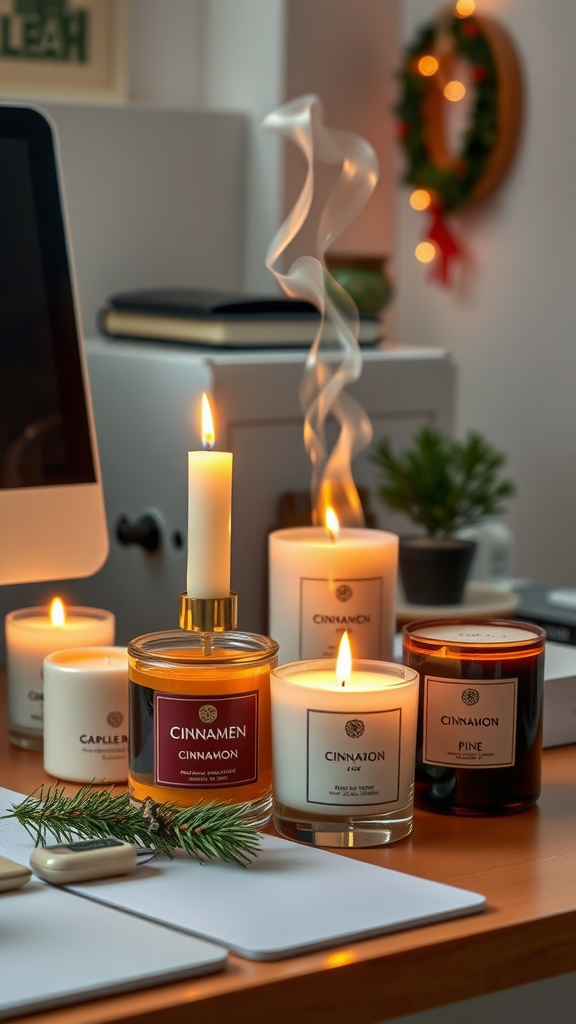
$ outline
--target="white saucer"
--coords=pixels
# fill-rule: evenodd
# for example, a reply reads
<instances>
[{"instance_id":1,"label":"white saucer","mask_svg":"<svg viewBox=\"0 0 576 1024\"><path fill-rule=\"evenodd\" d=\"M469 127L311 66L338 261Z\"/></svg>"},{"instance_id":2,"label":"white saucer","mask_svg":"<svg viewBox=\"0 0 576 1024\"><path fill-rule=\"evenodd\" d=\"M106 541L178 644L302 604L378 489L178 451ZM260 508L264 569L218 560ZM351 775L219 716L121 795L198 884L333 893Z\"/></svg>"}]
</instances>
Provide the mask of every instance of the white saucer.
<instances>
[{"instance_id":1,"label":"white saucer","mask_svg":"<svg viewBox=\"0 0 576 1024\"><path fill-rule=\"evenodd\" d=\"M480 618L508 618L514 615L520 603L520 597L517 593L500 589L483 583L471 582L466 587L463 603L453 605L423 605L411 604L406 601L400 587L396 605L396 617L398 626L402 626L410 622L422 619L475 617Z\"/></svg>"}]
</instances>

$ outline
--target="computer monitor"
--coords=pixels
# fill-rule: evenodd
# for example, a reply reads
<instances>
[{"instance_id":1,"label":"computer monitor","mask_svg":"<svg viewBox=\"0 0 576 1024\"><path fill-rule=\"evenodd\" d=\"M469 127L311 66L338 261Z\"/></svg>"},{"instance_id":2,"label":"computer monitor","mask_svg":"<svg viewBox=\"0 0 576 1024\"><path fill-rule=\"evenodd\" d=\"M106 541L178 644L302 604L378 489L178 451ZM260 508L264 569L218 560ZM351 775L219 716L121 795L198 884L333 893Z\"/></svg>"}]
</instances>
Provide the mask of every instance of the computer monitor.
<instances>
[{"instance_id":1,"label":"computer monitor","mask_svg":"<svg viewBox=\"0 0 576 1024\"><path fill-rule=\"evenodd\" d=\"M104 562L109 547L89 391L59 186L54 138L49 122L33 107L0 105L0 585L92 575Z\"/></svg>"}]
</instances>

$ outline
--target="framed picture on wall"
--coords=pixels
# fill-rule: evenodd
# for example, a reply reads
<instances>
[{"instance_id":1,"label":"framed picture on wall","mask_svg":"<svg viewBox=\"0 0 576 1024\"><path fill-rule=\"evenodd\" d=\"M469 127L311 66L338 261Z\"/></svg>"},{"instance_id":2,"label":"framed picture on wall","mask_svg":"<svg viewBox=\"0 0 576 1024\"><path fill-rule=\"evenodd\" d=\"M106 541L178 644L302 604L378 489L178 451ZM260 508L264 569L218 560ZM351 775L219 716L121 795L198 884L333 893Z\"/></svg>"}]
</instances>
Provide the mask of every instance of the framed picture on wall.
<instances>
[{"instance_id":1,"label":"framed picture on wall","mask_svg":"<svg viewBox=\"0 0 576 1024\"><path fill-rule=\"evenodd\" d=\"M0 95L9 94L120 99L124 98L124 17L123 0L0 0Z\"/></svg>"}]
</instances>

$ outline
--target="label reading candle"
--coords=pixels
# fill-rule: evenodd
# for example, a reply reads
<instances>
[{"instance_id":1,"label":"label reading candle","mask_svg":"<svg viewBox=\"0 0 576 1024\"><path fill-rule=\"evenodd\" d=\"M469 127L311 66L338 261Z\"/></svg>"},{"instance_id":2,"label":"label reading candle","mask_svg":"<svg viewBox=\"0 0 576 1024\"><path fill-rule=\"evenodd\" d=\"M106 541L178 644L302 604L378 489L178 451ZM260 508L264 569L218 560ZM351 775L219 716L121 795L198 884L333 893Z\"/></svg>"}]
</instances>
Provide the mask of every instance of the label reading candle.
<instances>
[{"instance_id":1,"label":"label reading candle","mask_svg":"<svg viewBox=\"0 0 576 1024\"><path fill-rule=\"evenodd\" d=\"M381 656L382 578L354 579L312 579L302 578L300 582L300 633L299 658L303 660L321 657L336 657L342 633L346 630L353 641L355 651L360 652L364 659L378 660Z\"/></svg>"},{"instance_id":2,"label":"label reading candle","mask_svg":"<svg viewBox=\"0 0 576 1024\"><path fill-rule=\"evenodd\" d=\"M401 708L377 712L339 712L307 710L307 802L351 807L388 804L399 800Z\"/></svg>"},{"instance_id":3,"label":"label reading candle","mask_svg":"<svg viewBox=\"0 0 576 1024\"><path fill-rule=\"evenodd\" d=\"M154 696L155 740L154 772L156 784L193 789L239 786L258 781L258 691L223 697L215 695L199 696L174 695L156 692Z\"/></svg>"}]
</instances>

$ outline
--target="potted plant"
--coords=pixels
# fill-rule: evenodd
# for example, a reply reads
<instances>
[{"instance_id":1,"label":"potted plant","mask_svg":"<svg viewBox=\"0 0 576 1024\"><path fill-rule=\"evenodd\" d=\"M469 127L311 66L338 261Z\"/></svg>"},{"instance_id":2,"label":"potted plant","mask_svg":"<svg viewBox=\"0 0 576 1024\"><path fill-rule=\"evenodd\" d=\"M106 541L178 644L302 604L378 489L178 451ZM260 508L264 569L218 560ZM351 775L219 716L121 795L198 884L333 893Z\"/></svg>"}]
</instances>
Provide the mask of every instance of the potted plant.
<instances>
[{"instance_id":1,"label":"potted plant","mask_svg":"<svg viewBox=\"0 0 576 1024\"><path fill-rule=\"evenodd\" d=\"M410 447L395 455L387 437L379 441L370 457L382 474L376 493L389 509L403 513L425 531L424 535L400 537L400 572L407 601L419 604L457 604L461 602L475 547L474 542L457 538L457 531L486 517L501 514L506 500L515 493L514 483L500 474L507 457L495 449L477 432L470 431L463 441L453 440L436 428L424 426L414 436Z\"/></svg>"}]
</instances>

